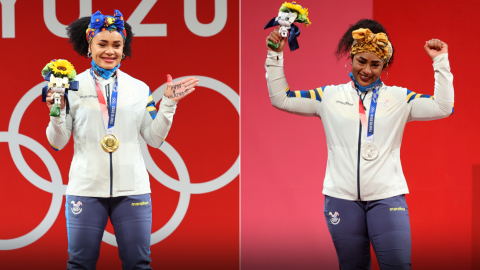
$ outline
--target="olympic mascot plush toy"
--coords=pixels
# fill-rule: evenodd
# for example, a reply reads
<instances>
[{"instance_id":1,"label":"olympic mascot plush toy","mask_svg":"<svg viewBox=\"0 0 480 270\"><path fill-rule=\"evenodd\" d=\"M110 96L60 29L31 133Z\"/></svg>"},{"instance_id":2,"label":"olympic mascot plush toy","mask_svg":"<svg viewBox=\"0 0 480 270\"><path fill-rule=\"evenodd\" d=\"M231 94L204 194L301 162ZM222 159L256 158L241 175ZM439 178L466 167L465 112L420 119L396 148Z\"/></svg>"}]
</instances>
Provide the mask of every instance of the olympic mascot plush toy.
<instances>
[{"instance_id":1,"label":"olympic mascot plush toy","mask_svg":"<svg viewBox=\"0 0 480 270\"><path fill-rule=\"evenodd\" d=\"M51 97L52 101L54 98L54 104L53 104L49 115L58 117L60 114L61 98L64 94L65 96L67 110L67 114L69 109L68 105L67 92L69 90L78 90L78 82L74 80L76 76L76 72L72 64L66 60L60 59L54 59L45 66L42 71L42 75L46 81L50 82L42 88L42 101L45 102L47 94L49 89L53 90L54 93Z\"/></svg>"},{"instance_id":2,"label":"olympic mascot plush toy","mask_svg":"<svg viewBox=\"0 0 480 270\"><path fill-rule=\"evenodd\" d=\"M299 47L298 43L296 38L300 35L300 29L293 23L296 22L303 23L308 27L311 23L308 17L308 9L301 6L294 1L291 3L286 2L280 7L279 11L278 16L269 21L265 26L264 29L275 26L280 25L279 31L282 37L285 38L288 36L288 32L290 32L290 36L288 37L288 41L289 47L291 51L298 49ZM276 50L280 45L268 40L268 46Z\"/></svg>"}]
</instances>

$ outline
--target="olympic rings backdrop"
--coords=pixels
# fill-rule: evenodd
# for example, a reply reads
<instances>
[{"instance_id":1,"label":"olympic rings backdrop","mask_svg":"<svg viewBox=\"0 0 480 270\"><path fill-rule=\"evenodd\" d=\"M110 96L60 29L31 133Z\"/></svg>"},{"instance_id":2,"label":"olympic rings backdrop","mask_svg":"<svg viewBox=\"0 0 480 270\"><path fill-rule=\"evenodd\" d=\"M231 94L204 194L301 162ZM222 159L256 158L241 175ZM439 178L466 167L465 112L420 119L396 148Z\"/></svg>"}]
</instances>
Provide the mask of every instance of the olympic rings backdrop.
<instances>
[{"instance_id":1,"label":"olympic rings backdrop","mask_svg":"<svg viewBox=\"0 0 480 270\"><path fill-rule=\"evenodd\" d=\"M153 268L172 269L238 269L239 263L239 2L223 0L186 0L180 1L152 0L92 0L56 1L2 0L0 53L1 57L2 90L9 95L0 110L0 217L0 269L65 269L67 259L67 235L65 215L65 194L69 169L73 154L73 140L61 151L55 152L49 145L44 132L49 120L47 105L41 102L41 88L45 84L39 72L54 57L70 60L79 74L90 67L90 60L78 56L67 41L65 27L80 16L89 16L97 10L109 15L116 9L121 11L135 34L132 45L133 55L122 62L121 70L148 84L158 107L164 88L167 74L171 74L175 81L188 76L197 76L200 81L196 91L179 103L171 131L161 149L153 149L144 143L141 148L151 178L153 215L151 256ZM107 224L97 269L122 269L111 223Z\"/></svg>"},{"instance_id":2,"label":"olympic rings backdrop","mask_svg":"<svg viewBox=\"0 0 480 270\"><path fill-rule=\"evenodd\" d=\"M374 18L385 26L395 50L395 61L391 67L386 84L406 87L418 93L433 95L434 77L432 61L424 51L424 42L435 37L449 44L449 58L454 79L455 97L455 112L451 117L435 121L407 123L401 149L402 166L410 191L406 198L409 208L412 239L412 269L480 269L480 144L478 137L480 130L480 92L478 88L478 71L480 38L477 34L479 1L379 1L375 0L355 1L322 1L304 0L296 2L308 8L311 26L300 25L299 49L291 53L286 47L284 54L285 74L290 87L294 89L311 89L321 86L348 82L349 78L345 69L346 58L337 61L333 54L340 39L349 26L362 18ZM338 269L336 254L323 214L324 195L321 193L327 158L326 142L321 120L315 117L302 117L279 111L271 106L265 79L266 38L273 29L263 30L263 26L275 15L283 1L273 0L258 1L242 0L241 76L242 80L241 121L241 178L242 269ZM372 269L378 269L376 258L372 259ZM257 12L253 13L245 12L253 7Z\"/></svg>"}]
</instances>

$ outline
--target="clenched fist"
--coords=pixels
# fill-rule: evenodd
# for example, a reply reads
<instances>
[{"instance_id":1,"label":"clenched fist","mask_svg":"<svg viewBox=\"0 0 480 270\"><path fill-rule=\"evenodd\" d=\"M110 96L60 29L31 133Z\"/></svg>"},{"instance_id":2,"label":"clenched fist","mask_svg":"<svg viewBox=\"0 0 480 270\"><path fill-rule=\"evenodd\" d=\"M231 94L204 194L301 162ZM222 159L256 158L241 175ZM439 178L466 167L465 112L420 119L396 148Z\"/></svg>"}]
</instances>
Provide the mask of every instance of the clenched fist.
<instances>
[{"instance_id":1,"label":"clenched fist","mask_svg":"<svg viewBox=\"0 0 480 270\"><path fill-rule=\"evenodd\" d=\"M439 55L444 53L448 53L448 46L445 42L441 41L438 39L431 39L431 40L425 42L424 48L427 53L432 59Z\"/></svg>"}]
</instances>

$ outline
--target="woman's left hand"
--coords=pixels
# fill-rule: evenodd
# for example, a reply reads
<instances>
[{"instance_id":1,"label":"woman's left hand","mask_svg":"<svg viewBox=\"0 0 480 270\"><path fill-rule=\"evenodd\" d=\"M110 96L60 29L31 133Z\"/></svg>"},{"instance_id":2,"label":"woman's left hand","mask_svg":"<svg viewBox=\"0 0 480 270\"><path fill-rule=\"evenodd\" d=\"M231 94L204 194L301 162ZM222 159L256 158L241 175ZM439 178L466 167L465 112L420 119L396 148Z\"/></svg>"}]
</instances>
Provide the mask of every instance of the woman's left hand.
<instances>
[{"instance_id":1,"label":"woman's left hand","mask_svg":"<svg viewBox=\"0 0 480 270\"><path fill-rule=\"evenodd\" d=\"M172 78L170 74L168 74L167 77L167 82L166 87L164 92L164 96L174 101L178 101L193 92L198 84L199 79L192 77L187 78L175 83L172 82Z\"/></svg>"},{"instance_id":2,"label":"woman's left hand","mask_svg":"<svg viewBox=\"0 0 480 270\"><path fill-rule=\"evenodd\" d=\"M424 48L427 53L432 59L439 55L444 53L448 53L448 46L445 42L441 41L438 39L431 39L431 40L425 42Z\"/></svg>"}]
</instances>

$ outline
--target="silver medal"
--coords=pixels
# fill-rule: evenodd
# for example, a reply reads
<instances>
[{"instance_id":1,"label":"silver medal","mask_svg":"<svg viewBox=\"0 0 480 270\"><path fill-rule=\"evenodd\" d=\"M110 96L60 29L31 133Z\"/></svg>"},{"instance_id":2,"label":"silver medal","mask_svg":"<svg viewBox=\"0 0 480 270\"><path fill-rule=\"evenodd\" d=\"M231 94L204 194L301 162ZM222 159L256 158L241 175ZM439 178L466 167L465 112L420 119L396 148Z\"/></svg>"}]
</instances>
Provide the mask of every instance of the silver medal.
<instances>
[{"instance_id":1,"label":"silver medal","mask_svg":"<svg viewBox=\"0 0 480 270\"><path fill-rule=\"evenodd\" d=\"M375 160L378 156L379 152L377 147L372 143L366 143L362 146L361 151L362 156L365 160L372 161L370 160Z\"/></svg>"}]
</instances>

